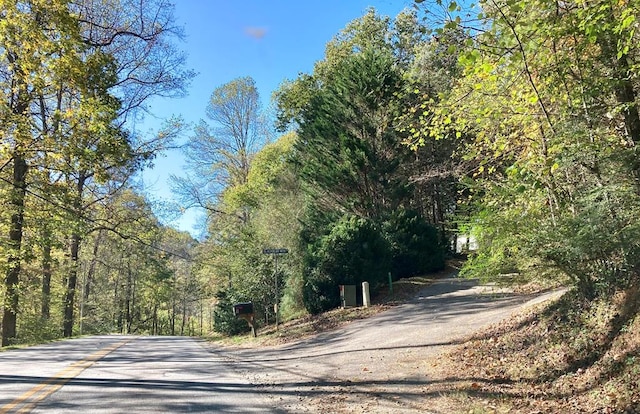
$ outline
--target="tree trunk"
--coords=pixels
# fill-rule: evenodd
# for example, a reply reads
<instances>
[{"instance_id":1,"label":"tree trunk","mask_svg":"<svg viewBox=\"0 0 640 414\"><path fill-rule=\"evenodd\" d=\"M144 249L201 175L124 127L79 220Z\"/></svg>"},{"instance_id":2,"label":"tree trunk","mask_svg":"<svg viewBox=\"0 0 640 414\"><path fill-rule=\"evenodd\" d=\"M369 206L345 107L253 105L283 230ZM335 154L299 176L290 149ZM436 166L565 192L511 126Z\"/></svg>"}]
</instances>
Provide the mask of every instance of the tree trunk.
<instances>
[{"instance_id":1,"label":"tree trunk","mask_svg":"<svg viewBox=\"0 0 640 414\"><path fill-rule=\"evenodd\" d=\"M12 343L16 337L17 331L16 332L19 298L18 283L21 270L21 250L23 231L24 210L26 190L27 163L20 153L15 153L13 163L13 185L9 202L12 210L7 253L7 269L5 281L5 290L3 307L2 332L2 338L1 345L6 346Z\"/></svg>"},{"instance_id":2,"label":"tree trunk","mask_svg":"<svg viewBox=\"0 0 640 414\"><path fill-rule=\"evenodd\" d=\"M186 293L184 293L182 301L182 320L180 334L182 336L184 335L185 325L187 321L186 320Z\"/></svg>"},{"instance_id":3,"label":"tree trunk","mask_svg":"<svg viewBox=\"0 0 640 414\"><path fill-rule=\"evenodd\" d=\"M630 70L627 58L624 56L615 60L615 70L616 76L615 95L618 103L624 106L623 113L626 132L628 136L636 145L640 145L640 117L636 101L636 93L632 82L630 78ZM640 164L636 163L636 173Z\"/></svg>"},{"instance_id":4,"label":"tree trunk","mask_svg":"<svg viewBox=\"0 0 640 414\"><path fill-rule=\"evenodd\" d=\"M176 284L175 280L174 280L172 292L171 296L171 300L172 304L171 311L170 328L172 337L173 336L175 336L175 326L176 304L176 298L175 300L176 292Z\"/></svg>"},{"instance_id":5,"label":"tree trunk","mask_svg":"<svg viewBox=\"0 0 640 414\"><path fill-rule=\"evenodd\" d=\"M70 248L70 264L67 282L64 304L63 337L71 337L73 333L74 315L75 294L77 283L78 264L80 245L82 239L79 232L77 223L72 230ZM74 211L77 212L77 216L81 218L82 204L82 197L87 176L81 173L76 184L76 199L74 203Z\"/></svg>"},{"instance_id":6,"label":"tree trunk","mask_svg":"<svg viewBox=\"0 0 640 414\"><path fill-rule=\"evenodd\" d=\"M81 239L78 233L74 232L71 237L70 254L70 266L67 280L67 284L65 296L64 307L63 336L66 337L71 337L73 333L74 315L75 292L77 284L78 260L80 244Z\"/></svg>"},{"instance_id":7,"label":"tree trunk","mask_svg":"<svg viewBox=\"0 0 640 414\"><path fill-rule=\"evenodd\" d=\"M640 144L640 115L639 115L634 86L630 78L631 72L630 66L626 56L618 57L616 49L611 44L608 48L603 48L606 52L610 53L614 60L614 73L616 84L614 87L617 101L624 106L623 112L626 131L629 137L636 145Z\"/></svg>"},{"instance_id":8,"label":"tree trunk","mask_svg":"<svg viewBox=\"0 0 640 414\"><path fill-rule=\"evenodd\" d=\"M42 320L48 320L50 316L51 281L52 272L51 243L49 230L45 229L45 236L43 242L42 275L42 292L41 315Z\"/></svg>"},{"instance_id":9,"label":"tree trunk","mask_svg":"<svg viewBox=\"0 0 640 414\"><path fill-rule=\"evenodd\" d=\"M613 78L615 83L613 86L616 99L619 104L623 106L622 112L624 119L624 123L627 136L636 146L640 144L640 114L638 110L636 93L633 82L631 79L631 68L627 56L622 56L618 57L617 50L617 38L603 37L597 39L605 57L611 60L611 66ZM636 159L631 166L635 175L636 187L640 188L640 160Z\"/></svg>"},{"instance_id":10,"label":"tree trunk","mask_svg":"<svg viewBox=\"0 0 640 414\"><path fill-rule=\"evenodd\" d=\"M130 295L130 306L128 318L127 324L128 323L127 333L132 333L132 327L136 312L136 281L130 268L129 269L129 273Z\"/></svg>"},{"instance_id":11,"label":"tree trunk","mask_svg":"<svg viewBox=\"0 0 640 414\"><path fill-rule=\"evenodd\" d=\"M152 325L152 335L158 335L158 305L159 304L155 303L153 308Z\"/></svg>"},{"instance_id":12,"label":"tree trunk","mask_svg":"<svg viewBox=\"0 0 640 414\"><path fill-rule=\"evenodd\" d=\"M131 295L132 291L131 282L131 271L129 267L127 270L126 292L125 307L125 332L126 334L130 333L131 327Z\"/></svg>"},{"instance_id":13,"label":"tree trunk","mask_svg":"<svg viewBox=\"0 0 640 414\"><path fill-rule=\"evenodd\" d=\"M97 263L99 248L102 241L104 237L104 230L99 230L98 234L95 241L93 249L92 258L87 271L83 292L84 303L88 302L91 290L91 285L95 274L95 270Z\"/></svg>"},{"instance_id":14,"label":"tree trunk","mask_svg":"<svg viewBox=\"0 0 640 414\"><path fill-rule=\"evenodd\" d=\"M203 336L203 306L202 297L200 300L200 336Z\"/></svg>"},{"instance_id":15,"label":"tree trunk","mask_svg":"<svg viewBox=\"0 0 640 414\"><path fill-rule=\"evenodd\" d=\"M113 305L114 303L113 310L114 310L113 315L113 320L116 321L116 326L118 327L118 331L121 333L120 317L121 313L120 292L119 286L120 282L120 273L116 271L116 278L114 283L113 300Z\"/></svg>"}]
</instances>

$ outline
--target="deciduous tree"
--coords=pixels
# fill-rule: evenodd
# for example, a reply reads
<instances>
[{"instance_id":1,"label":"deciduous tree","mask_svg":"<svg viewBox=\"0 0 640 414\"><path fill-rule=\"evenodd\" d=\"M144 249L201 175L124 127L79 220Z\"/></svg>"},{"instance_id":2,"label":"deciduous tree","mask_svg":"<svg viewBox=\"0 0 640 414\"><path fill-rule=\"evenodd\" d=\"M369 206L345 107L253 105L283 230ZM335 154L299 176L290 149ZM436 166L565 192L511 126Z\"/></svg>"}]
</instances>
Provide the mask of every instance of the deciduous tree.
<instances>
[{"instance_id":1,"label":"deciduous tree","mask_svg":"<svg viewBox=\"0 0 640 414\"><path fill-rule=\"evenodd\" d=\"M207 118L214 123L210 125L203 120L194 128L194 134L185 146L185 154L189 162L187 168L189 172L187 177L172 177L176 191L182 196L182 200L188 207L197 206L205 209L213 214L221 213L237 217L245 222L249 219L248 212L241 209L237 211L225 211L219 207L220 196L225 189L246 184L252 159L268 138L265 121L261 112L259 94L253 79L246 77L236 79L215 89L211 96L206 112Z\"/></svg>"},{"instance_id":2,"label":"deciduous tree","mask_svg":"<svg viewBox=\"0 0 640 414\"><path fill-rule=\"evenodd\" d=\"M477 213L470 223L480 230L481 250L468 268L478 274L550 270L568 275L585 297L589 298L635 281L638 250L636 245L638 204L635 146L638 115L636 95L637 69L632 63L639 56L634 42L638 5L633 2L612 2L500 1L482 1L481 21L476 27L487 31L469 37L469 50L460 57L464 73L443 102L440 113L425 131L433 137L449 132L452 124L459 135L471 138L461 144L461 153L476 165L470 175ZM452 11L459 6L451 2Z\"/></svg>"}]
</instances>

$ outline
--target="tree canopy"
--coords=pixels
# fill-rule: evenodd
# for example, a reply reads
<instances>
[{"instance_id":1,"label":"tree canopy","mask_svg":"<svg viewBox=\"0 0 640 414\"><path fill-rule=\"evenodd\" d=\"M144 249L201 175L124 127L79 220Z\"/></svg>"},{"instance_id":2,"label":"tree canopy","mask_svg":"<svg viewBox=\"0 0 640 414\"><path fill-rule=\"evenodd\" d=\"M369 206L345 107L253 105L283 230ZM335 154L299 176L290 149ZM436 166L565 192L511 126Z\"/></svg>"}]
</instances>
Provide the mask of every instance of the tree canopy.
<instances>
[{"instance_id":1,"label":"tree canopy","mask_svg":"<svg viewBox=\"0 0 640 414\"><path fill-rule=\"evenodd\" d=\"M123 236L117 217L106 218L101 211L131 188L130 178L165 145L172 134L161 134L157 137L144 137L130 133L126 120L153 95L182 93L191 75L175 58L179 53L172 46L172 37L180 34L174 30L171 4L163 1L113 2L106 8L102 1L76 3L60 0L47 2L30 0L14 2L2 1L0 32L0 135L2 139L0 175L2 191L7 200L0 219L0 228L8 235L2 242L2 269L5 275L2 291L2 345L7 345L28 336L32 330L44 326L52 332L54 324L61 323L64 336L71 336L76 325L78 274L82 260L81 245L95 232L109 231ZM39 320L32 314L23 300L32 298L33 281L39 279L42 287ZM41 257L42 275L33 268L36 257ZM51 312L54 306L61 313L54 318ZM136 26L125 22L136 21Z\"/></svg>"}]
</instances>

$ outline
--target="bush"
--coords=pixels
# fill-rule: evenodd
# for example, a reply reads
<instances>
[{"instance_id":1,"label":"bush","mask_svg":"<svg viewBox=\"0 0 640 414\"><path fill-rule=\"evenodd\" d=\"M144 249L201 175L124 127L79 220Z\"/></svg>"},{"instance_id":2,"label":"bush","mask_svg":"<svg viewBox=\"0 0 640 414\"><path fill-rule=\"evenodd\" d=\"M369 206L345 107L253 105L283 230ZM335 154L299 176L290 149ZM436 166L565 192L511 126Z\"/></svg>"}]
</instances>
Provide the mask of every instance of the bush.
<instances>
[{"instance_id":1,"label":"bush","mask_svg":"<svg viewBox=\"0 0 640 414\"><path fill-rule=\"evenodd\" d=\"M281 306L280 315L282 321L286 321L299 318L307 314L306 306L304 306L303 291L304 281L302 276L302 272L299 271L294 273L292 272L286 279L281 298L280 305Z\"/></svg>"},{"instance_id":2,"label":"bush","mask_svg":"<svg viewBox=\"0 0 640 414\"><path fill-rule=\"evenodd\" d=\"M213 312L214 325L213 330L219 333L230 336L250 331L248 323L244 320L236 317L233 312L233 306L234 302L232 292L225 290L221 290L215 295L218 300Z\"/></svg>"},{"instance_id":3,"label":"bush","mask_svg":"<svg viewBox=\"0 0 640 414\"><path fill-rule=\"evenodd\" d=\"M305 306L310 313L316 314L337 307L339 303L339 285L358 285L365 281L369 282L372 294L387 281L387 275L391 268L391 255L390 246L377 227L369 220L352 216L345 216L333 225L329 233L310 247L307 259L307 269L303 295Z\"/></svg>"},{"instance_id":4,"label":"bush","mask_svg":"<svg viewBox=\"0 0 640 414\"><path fill-rule=\"evenodd\" d=\"M318 269L311 269L306 278L303 288L303 300L306 310L312 314L318 314L324 311L332 309L340 305L340 301L338 283L332 279L329 275L320 273Z\"/></svg>"},{"instance_id":5,"label":"bush","mask_svg":"<svg viewBox=\"0 0 640 414\"><path fill-rule=\"evenodd\" d=\"M437 229L414 211L398 210L384 224L385 233L390 244L393 257L392 262L392 275L394 280L438 271L444 268L445 249L441 242Z\"/></svg>"}]
</instances>

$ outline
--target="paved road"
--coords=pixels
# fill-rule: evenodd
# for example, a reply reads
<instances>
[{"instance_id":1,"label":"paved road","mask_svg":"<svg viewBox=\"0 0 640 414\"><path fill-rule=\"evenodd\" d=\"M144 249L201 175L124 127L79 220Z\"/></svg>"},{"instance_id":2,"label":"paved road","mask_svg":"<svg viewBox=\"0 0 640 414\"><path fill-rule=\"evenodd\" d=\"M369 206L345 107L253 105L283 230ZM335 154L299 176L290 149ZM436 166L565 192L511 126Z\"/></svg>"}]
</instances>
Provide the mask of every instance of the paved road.
<instances>
[{"instance_id":1,"label":"paved road","mask_svg":"<svg viewBox=\"0 0 640 414\"><path fill-rule=\"evenodd\" d=\"M212 354L198 341L190 338L101 336L73 340L25 349L0 353L0 413L32 412L37 413L145 413L163 413L204 412L223 413L277 412L263 396L255 393L255 387L236 371L226 358L221 359Z\"/></svg>"},{"instance_id":2,"label":"paved road","mask_svg":"<svg viewBox=\"0 0 640 414\"><path fill-rule=\"evenodd\" d=\"M410 413L424 412L429 403L422 390L429 381L427 359L456 343L465 335L489 323L498 321L533 298L502 293L460 279L440 280L411 303L397 307L369 319L356 321L343 328L285 346L257 349L227 349L189 338L104 336L78 339L0 353L0 414L22 412L70 413L138 413L142 412L165 413L197 412L232 413L267 412L273 413L324 412Z\"/></svg>"},{"instance_id":3,"label":"paved road","mask_svg":"<svg viewBox=\"0 0 640 414\"><path fill-rule=\"evenodd\" d=\"M452 278L441 280L429 287L414 301L367 319L355 321L344 328L295 343L279 347L216 352L229 358L256 384L260 385L262 394L271 397L272 405L291 413L311 412L316 413L421 413L430 412L425 388L429 381L430 358L437 357L438 353L459 343L466 336L484 326L501 320L522 307L560 295L562 290L536 296L516 295L469 281Z\"/></svg>"}]
</instances>

